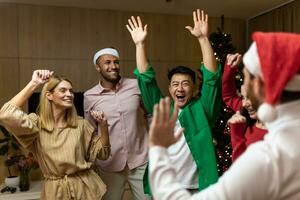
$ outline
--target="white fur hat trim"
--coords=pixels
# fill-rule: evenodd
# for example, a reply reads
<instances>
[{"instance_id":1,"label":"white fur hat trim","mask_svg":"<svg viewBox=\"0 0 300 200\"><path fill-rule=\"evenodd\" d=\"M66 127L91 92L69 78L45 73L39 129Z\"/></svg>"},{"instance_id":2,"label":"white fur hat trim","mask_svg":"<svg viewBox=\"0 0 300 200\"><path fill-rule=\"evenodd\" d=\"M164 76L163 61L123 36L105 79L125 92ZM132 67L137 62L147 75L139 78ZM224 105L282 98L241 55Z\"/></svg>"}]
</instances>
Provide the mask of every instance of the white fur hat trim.
<instances>
[{"instance_id":1,"label":"white fur hat trim","mask_svg":"<svg viewBox=\"0 0 300 200\"><path fill-rule=\"evenodd\" d=\"M248 51L244 54L243 58L243 62L245 66L251 74L261 76L259 77L263 78L261 70L261 65L259 59L259 55L258 57L256 42L253 42L250 47Z\"/></svg>"},{"instance_id":2,"label":"white fur hat trim","mask_svg":"<svg viewBox=\"0 0 300 200\"><path fill-rule=\"evenodd\" d=\"M277 119L278 116L277 111L274 106L271 105L267 103L263 103L258 109L257 116L258 114L258 117L262 122L267 123L271 122Z\"/></svg>"}]
</instances>

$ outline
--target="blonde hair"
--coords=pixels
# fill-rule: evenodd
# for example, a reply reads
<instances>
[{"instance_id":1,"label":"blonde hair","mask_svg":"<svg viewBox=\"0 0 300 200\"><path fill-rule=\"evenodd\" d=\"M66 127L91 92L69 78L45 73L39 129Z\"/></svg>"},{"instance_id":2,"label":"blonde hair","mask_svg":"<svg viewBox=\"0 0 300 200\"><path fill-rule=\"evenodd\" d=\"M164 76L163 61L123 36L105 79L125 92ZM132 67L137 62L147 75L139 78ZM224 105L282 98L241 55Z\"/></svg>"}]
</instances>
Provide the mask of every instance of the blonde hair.
<instances>
[{"instance_id":1,"label":"blonde hair","mask_svg":"<svg viewBox=\"0 0 300 200\"><path fill-rule=\"evenodd\" d=\"M39 104L37 110L38 115L39 115L41 124L41 128L45 129L50 132L54 130L54 119L51 106L52 102L46 97L46 93L48 92L52 93L57 86L57 85L63 81L69 82L72 86L72 82L68 79L62 76L53 76L55 77L51 77L49 81L44 85L40 95L40 99ZM67 109L65 115L67 126L68 127L77 127L78 123L78 117L76 109L74 105L73 104L72 108Z\"/></svg>"}]
</instances>

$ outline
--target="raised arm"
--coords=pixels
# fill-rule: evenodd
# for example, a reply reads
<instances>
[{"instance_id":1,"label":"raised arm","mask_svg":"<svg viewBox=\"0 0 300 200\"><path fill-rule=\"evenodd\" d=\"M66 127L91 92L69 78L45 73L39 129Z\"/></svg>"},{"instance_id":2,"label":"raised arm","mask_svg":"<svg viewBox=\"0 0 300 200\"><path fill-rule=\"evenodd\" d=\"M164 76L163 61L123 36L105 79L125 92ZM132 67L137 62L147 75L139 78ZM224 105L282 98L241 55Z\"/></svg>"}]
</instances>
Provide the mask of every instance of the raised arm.
<instances>
[{"instance_id":1,"label":"raised arm","mask_svg":"<svg viewBox=\"0 0 300 200\"><path fill-rule=\"evenodd\" d=\"M208 15L203 12L205 11L198 9L197 10L193 12L194 27L188 26L184 27L187 29L191 32L191 34L195 36L198 40L200 45L203 57L203 61L205 66L208 70L212 72L216 72L217 70L216 60L212 47L208 38Z\"/></svg>"},{"instance_id":2,"label":"raised arm","mask_svg":"<svg viewBox=\"0 0 300 200\"><path fill-rule=\"evenodd\" d=\"M240 64L241 60L241 55L237 53L235 54L228 54L227 56L227 60L225 64L224 69L222 81L222 98L225 104L235 111L239 111L242 105L242 101L241 97L237 95L237 88L234 80L234 76L237 70L237 66Z\"/></svg>"},{"instance_id":3,"label":"raised arm","mask_svg":"<svg viewBox=\"0 0 300 200\"><path fill-rule=\"evenodd\" d=\"M42 85L49 80L53 73L53 71L47 70L35 70L32 75L32 79L30 81L25 87L24 89L23 89L15 96L10 100L10 103L16 106L21 107L24 105L37 88Z\"/></svg>"},{"instance_id":4,"label":"raised arm","mask_svg":"<svg viewBox=\"0 0 300 200\"><path fill-rule=\"evenodd\" d=\"M145 106L147 112L152 114L153 110L153 106L158 102L163 95L158 87L156 80L155 72L148 62L147 56L146 55L145 40L147 36L147 25L143 25L141 20L139 16L135 18L133 16L128 20L128 24L126 26L131 35L134 42L136 46L136 55L137 69L133 71L137 79L138 85L141 92L142 99Z\"/></svg>"},{"instance_id":5,"label":"raised arm","mask_svg":"<svg viewBox=\"0 0 300 200\"><path fill-rule=\"evenodd\" d=\"M228 123L230 127L231 132L230 136L232 148L233 149L232 154L232 161L234 161L245 151L247 147L246 143L246 139L245 135L247 128L246 118L245 117L241 115L239 111L237 111L228 121Z\"/></svg>"},{"instance_id":6,"label":"raised arm","mask_svg":"<svg viewBox=\"0 0 300 200\"><path fill-rule=\"evenodd\" d=\"M45 83L49 79L53 72L46 70L37 70L33 72L31 81L27 84L23 90L22 90L14 97L0 109L0 123L14 135L17 139L20 144L26 149L32 152L34 147L34 142L38 134L40 129L37 123L39 118L34 114L29 115L22 110L21 108L35 90L36 88Z\"/></svg>"},{"instance_id":7,"label":"raised arm","mask_svg":"<svg viewBox=\"0 0 300 200\"><path fill-rule=\"evenodd\" d=\"M102 136L101 137L100 139L103 145L106 146L110 146L109 136L108 125L106 117L104 115L103 111L96 111L92 110L90 113L93 118L95 119L99 126L98 127L98 134Z\"/></svg>"},{"instance_id":8,"label":"raised arm","mask_svg":"<svg viewBox=\"0 0 300 200\"><path fill-rule=\"evenodd\" d=\"M108 125L106 117L104 115L103 111L99 111L91 110L90 113L91 117L97 122L98 126L98 133L97 135L93 135L93 139L94 141L89 145L91 145L89 149L90 149L90 156L92 156L88 159L93 162L95 161L95 158L97 158L101 160L105 160L109 158L111 150L110 142L109 140L109 136ZM100 141L101 145L99 147L99 143ZM96 152L96 154L94 153L92 152Z\"/></svg>"},{"instance_id":9,"label":"raised arm","mask_svg":"<svg viewBox=\"0 0 300 200\"><path fill-rule=\"evenodd\" d=\"M136 17L136 18L132 16L129 20L128 18L128 23L126 26L131 35L132 39L136 46L136 56L137 68L140 74L141 73L142 73L148 69L148 60L146 55L145 40L147 36L147 23L144 27L141 20L139 16Z\"/></svg>"},{"instance_id":10,"label":"raised arm","mask_svg":"<svg viewBox=\"0 0 300 200\"><path fill-rule=\"evenodd\" d=\"M149 170L150 172L149 177L152 191L155 199L160 199L169 200L174 199L178 200L189 199L190 195L186 190L182 189L179 183L176 183L176 172L172 165L168 156L167 148L179 140L184 130L183 128L180 128L178 132L174 135L174 128L177 120L178 114L178 107L175 103L173 114L170 113L170 98L168 97L160 100L160 102L154 106L154 110L153 117L150 127L149 134ZM166 185L171 192L168 191L164 188Z\"/></svg>"},{"instance_id":11,"label":"raised arm","mask_svg":"<svg viewBox=\"0 0 300 200\"><path fill-rule=\"evenodd\" d=\"M177 117L178 110L175 106L174 114L170 114L168 99L162 99L159 104L155 106L154 113L149 132L149 167L151 188L153 193L154 199L169 200L202 200L207 199L222 200L237 199L235 200L254 199L272 199L272 195L265 191L273 191L275 186L269 183L273 181L277 178L273 171L276 170L273 166L268 164L268 154L262 146L256 146L257 150L252 149L243 154L218 181L218 182L195 194L191 194L185 189L181 185L176 177L176 171L170 160L168 153L167 148L178 140L182 130L175 136L173 132ZM269 179L264 178L258 182L256 174L259 172ZM255 163L255 166L249 166L249 163ZM236 177L244 177L239 179Z\"/></svg>"}]
</instances>

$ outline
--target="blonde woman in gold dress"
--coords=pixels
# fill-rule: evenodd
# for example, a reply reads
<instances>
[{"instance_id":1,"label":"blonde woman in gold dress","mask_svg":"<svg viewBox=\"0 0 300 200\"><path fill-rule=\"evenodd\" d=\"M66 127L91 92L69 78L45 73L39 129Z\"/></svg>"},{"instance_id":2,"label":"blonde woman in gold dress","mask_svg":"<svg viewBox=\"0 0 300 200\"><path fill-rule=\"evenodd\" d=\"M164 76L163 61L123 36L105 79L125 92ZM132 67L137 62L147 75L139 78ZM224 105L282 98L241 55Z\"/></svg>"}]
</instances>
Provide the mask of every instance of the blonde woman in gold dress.
<instances>
[{"instance_id":1,"label":"blonde woman in gold dress","mask_svg":"<svg viewBox=\"0 0 300 200\"><path fill-rule=\"evenodd\" d=\"M74 96L73 92L72 83L67 79L63 77L53 76L53 72L48 70L37 70L33 72L31 81L25 86L25 88L9 101L3 105L0 111L0 123L8 129L17 139L23 147L33 153L38 162L45 179L41 195L41 199L54 200L66 199L87 200L101 199L106 190L106 186L101 179L91 168L96 158L105 160L109 157L110 151L110 147L107 121L102 112L98 111L91 111L91 114L98 123L98 129L97 131L84 119L78 116L73 103ZM41 94L39 108L37 114L33 113L29 114L25 113L22 108L32 94L42 85L44 85Z\"/></svg>"}]
</instances>

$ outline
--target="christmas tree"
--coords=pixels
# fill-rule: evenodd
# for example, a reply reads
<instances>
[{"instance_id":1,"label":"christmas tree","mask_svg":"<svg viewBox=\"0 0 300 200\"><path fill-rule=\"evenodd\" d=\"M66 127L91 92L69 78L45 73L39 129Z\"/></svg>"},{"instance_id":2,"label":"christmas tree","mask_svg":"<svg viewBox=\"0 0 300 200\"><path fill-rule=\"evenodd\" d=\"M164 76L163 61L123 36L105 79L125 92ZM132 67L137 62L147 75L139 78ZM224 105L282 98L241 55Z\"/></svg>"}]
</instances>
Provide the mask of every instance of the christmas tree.
<instances>
[{"instance_id":1,"label":"christmas tree","mask_svg":"<svg viewBox=\"0 0 300 200\"><path fill-rule=\"evenodd\" d=\"M227 120L231 117L234 112L223 103L222 104L222 108L215 124L215 127L212 132L213 134L213 141L215 146L217 162L218 166L218 172L220 176L230 167L231 163L231 157L232 151L230 139L230 131L227 125ZM236 50L233 46L231 42L232 40L230 34L226 34L218 27L217 32L213 32L209 37L215 55L218 61L221 65L223 67L226 61L227 54L232 53Z\"/></svg>"},{"instance_id":2,"label":"christmas tree","mask_svg":"<svg viewBox=\"0 0 300 200\"><path fill-rule=\"evenodd\" d=\"M224 66L224 62L225 64L227 54L228 54L232 53L236 51L236 49L234 46L233 48L231 36L232 35L224 33L220 28L217 28L217 32L214 32L210 34L209 39L211 43L213 49L215 53L215 55L218 61Z\"/></svg>"}]
</instances>

